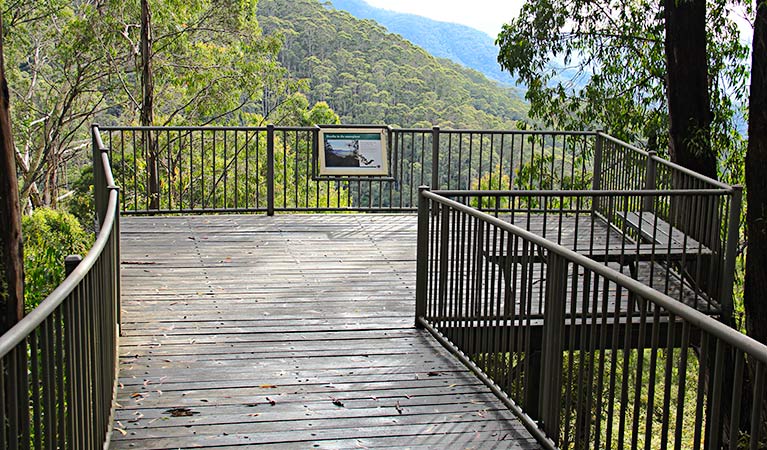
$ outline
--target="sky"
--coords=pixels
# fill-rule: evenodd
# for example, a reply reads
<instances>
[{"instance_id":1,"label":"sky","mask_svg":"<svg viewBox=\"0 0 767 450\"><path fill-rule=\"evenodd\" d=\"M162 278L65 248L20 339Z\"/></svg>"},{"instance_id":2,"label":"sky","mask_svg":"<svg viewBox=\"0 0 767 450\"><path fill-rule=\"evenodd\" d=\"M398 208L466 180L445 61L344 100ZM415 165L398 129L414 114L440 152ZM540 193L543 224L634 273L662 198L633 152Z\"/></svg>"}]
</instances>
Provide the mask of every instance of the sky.
<instances>
[{"instance_id":1,"label":"sky","mask_svg":"<svg viewBox=\"0 0 767 450\"><path fill-rule=\"evenodd\" d=\"M524 0L452 0L365 0L369 5L388 10L419 15L440 21L458 23L483 31L495 39L501 30L502 25L518 15ZM750 45L752 33L751 25L744 18L743 7L736 8L731 14L741 30L742 40Z\"/></svg>"},{"instance_id":2,"label":"sky","mask_svg":"<svg viewBox=\"0 0 767 450\"><path fill-rule=\"evenodd\" d=\"M520 0L472 0L468 2L464 0L364 0L371 6L398 12L414 14L430 18L434 20L463 24L482 31L495 38L501 30L502 24L507 23L517 15L524 1Z\"/></svg>"}]
</instances>

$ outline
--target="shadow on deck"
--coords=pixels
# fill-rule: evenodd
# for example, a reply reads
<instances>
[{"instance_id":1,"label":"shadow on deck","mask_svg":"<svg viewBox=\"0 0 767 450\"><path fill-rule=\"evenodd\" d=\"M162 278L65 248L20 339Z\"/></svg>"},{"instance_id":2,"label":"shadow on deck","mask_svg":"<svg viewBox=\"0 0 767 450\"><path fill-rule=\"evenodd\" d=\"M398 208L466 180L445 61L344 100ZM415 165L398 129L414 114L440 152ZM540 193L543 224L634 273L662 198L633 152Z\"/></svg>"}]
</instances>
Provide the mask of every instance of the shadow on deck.
<instances>
[{"instance_id":1,"label":"shadow on deck","mask_svg":"<svg viewBox=\"0 0 767 450\"><path fill-rule=\"evenodd\" d=\"M416 237L416 216L403 215L226 215L190 217L124 217L121 222L123 296L118 407L111 448L156 448L253 446L305 448L361 448L386 447L535 448L539 446L510 411L473 375L426 332L413 328Z\"/></svg>"}]
</instances>

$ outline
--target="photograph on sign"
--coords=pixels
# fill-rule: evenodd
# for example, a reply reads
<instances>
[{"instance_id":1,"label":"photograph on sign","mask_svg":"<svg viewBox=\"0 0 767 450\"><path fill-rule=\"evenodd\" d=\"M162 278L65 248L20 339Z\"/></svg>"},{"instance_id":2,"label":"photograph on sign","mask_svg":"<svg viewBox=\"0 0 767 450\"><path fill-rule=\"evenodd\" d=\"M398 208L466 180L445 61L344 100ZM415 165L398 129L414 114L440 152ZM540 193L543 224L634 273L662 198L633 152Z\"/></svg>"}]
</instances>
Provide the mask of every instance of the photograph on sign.
<instances>
[{"instance_id":1,"label":"photograph on sign","mask_svg":"<svg viewBox=\"0 0 767 450\"><path fill-rule=\"evenodd\" d=\"M319 175L351 176L375 176L388 175L387 130L383 128L379 129L362 128L358 129L334 129L320 130L320 146L319 157L320 166Z\"/></svg>"}]
</instances>

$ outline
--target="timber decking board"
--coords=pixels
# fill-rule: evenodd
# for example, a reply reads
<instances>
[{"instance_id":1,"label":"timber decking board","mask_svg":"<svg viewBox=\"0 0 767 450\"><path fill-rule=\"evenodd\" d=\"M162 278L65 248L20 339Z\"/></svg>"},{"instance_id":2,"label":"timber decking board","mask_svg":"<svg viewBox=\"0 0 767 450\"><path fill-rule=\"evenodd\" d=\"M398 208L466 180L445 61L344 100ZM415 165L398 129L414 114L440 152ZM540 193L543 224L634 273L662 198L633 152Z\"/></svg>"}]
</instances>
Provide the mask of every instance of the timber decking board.
<instances>
[{"instance_id":1,"label":"timber decking board","mask_svg":"<svg viewBox=\"0 0 767 450\"><path fill-rule=\"evenodd\" d=\"M483 385L426 333L413 328L415 269L415 216L402 215L316 215L254 215L123 217L121 223L123 293L118 404L111 448L261 447L266 448L536 448L540 446L504 406ZM172 417L171 408L188 408L188 416Z\"/></svg>"}]
</instances>

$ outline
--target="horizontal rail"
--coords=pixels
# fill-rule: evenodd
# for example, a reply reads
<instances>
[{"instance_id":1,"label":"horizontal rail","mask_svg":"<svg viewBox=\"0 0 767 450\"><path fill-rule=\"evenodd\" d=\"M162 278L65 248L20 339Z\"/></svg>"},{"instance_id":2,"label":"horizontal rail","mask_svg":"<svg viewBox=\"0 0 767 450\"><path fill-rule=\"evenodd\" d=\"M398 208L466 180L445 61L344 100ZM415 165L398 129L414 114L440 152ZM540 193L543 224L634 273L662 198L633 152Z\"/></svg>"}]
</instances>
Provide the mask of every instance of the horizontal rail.
<instances>
[{"instance_id":1,"label":"horizontal rail","mask_svg":"<svg viewBox=\"0 0 767 450\"><path fill-rule=\"evenodd\" d=\"M590 131L577 131L555 130L484 130L478 129L474 130L470 129L440 129L441 133L452 134L477 134L500 135L517 135L540 136L595 136L597 133Z\"/></svg>"},{"instance_id":2,"label":"horizontal rail","mask_svg":"<svg viewBox=\"0 0 767 450\"><path fill-rule=\"evenodd\" d=\"M634 196L656 196L669 194L669 190L576 190L521 190L434 190L433 193L444 197L477 197L481 196L494 197L534 196L557 197L570 197L623 196L629 195ZM725 194L729 194L733 192L732 186L725 189L675 189L671 192L675 195L688 195L717 196Z\"/></svg>"}]
</instances>

